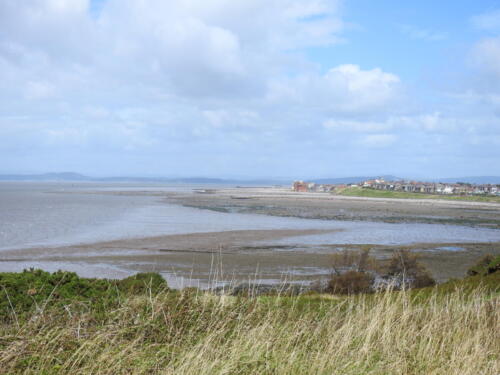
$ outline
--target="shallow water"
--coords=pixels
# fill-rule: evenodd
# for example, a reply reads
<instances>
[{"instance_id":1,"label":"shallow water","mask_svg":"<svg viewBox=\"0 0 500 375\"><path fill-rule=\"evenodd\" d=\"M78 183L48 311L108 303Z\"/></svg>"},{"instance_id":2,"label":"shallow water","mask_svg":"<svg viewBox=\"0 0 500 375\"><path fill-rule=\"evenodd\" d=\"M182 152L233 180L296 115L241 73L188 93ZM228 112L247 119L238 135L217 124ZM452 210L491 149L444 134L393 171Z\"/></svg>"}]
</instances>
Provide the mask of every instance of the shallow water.
<instances>
[{"instance_id":1,"label":"shallow water","mask_svg":"<svg viewBox=\"0 0 500 375\"><path fill-rule=\"evenodd\" d=\"M276 218L257 215L228 214L167 204L162 196L128 195L117 195L109 194L109 190L120 191L139 191L162 192L191 190L200 186L123 185L54 183L50 184L28 183L0 183L0 249L7 249L40 246L54 246L97 242L118 239L144 237L173 234L249 229L272 229L322 227L322 223L304 223L299 219ZM108 194L95 194L96 191L108 192Z\"/></svg>"},{"instance_id":2,"label":"shallow water","mask_svg":"<svg viewBox=\"0 0 500 375\"><path fill-rule=\"evenodd\" d=\"M332 221L279 217L252 214L224 213L179 206L166 203L164 198L156 194L171 191L190 191L201 186L145 184L121 184L1 182L0 187L0 250L38 246L54 246L97 242L117 239L187 233L253 229L343 229L336 233L290 238L272 242L276 244L313 244L340 243L405 244L423 242L500 242L500 230L485 228L432 224L398 224L371 222ZM112 195L109 191L148 191L157 195ZM107 194L94 193L101 190Z\"/></svg>"},{"instance_id":3,"label":"shallow water","mask_svg":"<svg viewBox=\"0 0 500 375\"><path fill-rule=\"evenodd\" d=\"M419 243L453 243L476 242L495 242L500 241L500 230L487 228L480 228L452 225L432 224L410 223L386 223L362 221L335 221L335 227L343 230L336 233L284 238L273 243L281 245L291 245L304 244L311 245L334 244L368 244L393 245ZM441 247L440 249L445 250L456 251L456 248L448 247Z\"/></svg>"}]
</instances>

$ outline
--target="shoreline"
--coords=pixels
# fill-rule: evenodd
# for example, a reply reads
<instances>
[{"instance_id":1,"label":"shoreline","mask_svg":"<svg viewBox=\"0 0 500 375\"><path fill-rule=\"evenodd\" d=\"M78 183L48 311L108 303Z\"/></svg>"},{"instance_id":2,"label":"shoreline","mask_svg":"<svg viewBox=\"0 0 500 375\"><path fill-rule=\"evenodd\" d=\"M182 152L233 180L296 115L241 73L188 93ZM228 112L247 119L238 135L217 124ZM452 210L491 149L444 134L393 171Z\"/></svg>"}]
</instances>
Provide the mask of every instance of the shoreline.
<instances>
[{"instance_id":1,"label":"shoreline","mask_svg":"<svg viewBox=\"0 0 500 375\"><path fill-rule=\"evenodd\" d=\"M370 222L381 225L356 225L334 228L318 225L317 229L252 229L210 231L120 239L81 244L7 249L1 251L0 271L21 270L32 266L49 270L66 269L88 277L124 278L138 272L159 272L173 285L205 285L217 279L224 282L258 280L264 283L279 283L285 279L290 282L311 283L328 277L331 271L329 264L332 254L343 249L359 249L369 245L375 257L386 258L395 250L405 249L420 253L423 262L438 281L462 277L466 269L481 256L487 253L500 254L500 240L486 240L479 235L476 241L452 240L455 229L440 242L436 234L418 237L420 232L401 243L380 241L387 235L381 222L398 223L465 224L471 227L489 226L494 231L500 229L500 205L494 203L433 200L429 201L386 198L342 197L319 193L295 193L283 188L246 188L205 189L182 192L162 191L86 191L77 194L143 195L155 197L160 205L165 203L224 212L231 213L247 213L271 216L284 216L311 219ZM307 241L312 237L318 238L322 237L326 242ZM351 238L360 239L359 244ZM348 238L352 242L341 242Z\"/></svg>"},{"instance_id":2,"label":"shoreline","mask_svg":"<svg viewBox=\"0 0 500 375\"><path fill-rule=\"evenodd\" d=\"M463 201L431 199L413 199L356 197L335 195L327 193L297 193L285 188L234 188L212 189L206 192L200 191L194 193L168 192L165 198L167 202L195 208L205 209L222 212L254 213L274 216L329 220L356 221L368 221L394 223L421 223L459 225L485 227L500 229L500 203Z\"/></svg>"}]
</instances>

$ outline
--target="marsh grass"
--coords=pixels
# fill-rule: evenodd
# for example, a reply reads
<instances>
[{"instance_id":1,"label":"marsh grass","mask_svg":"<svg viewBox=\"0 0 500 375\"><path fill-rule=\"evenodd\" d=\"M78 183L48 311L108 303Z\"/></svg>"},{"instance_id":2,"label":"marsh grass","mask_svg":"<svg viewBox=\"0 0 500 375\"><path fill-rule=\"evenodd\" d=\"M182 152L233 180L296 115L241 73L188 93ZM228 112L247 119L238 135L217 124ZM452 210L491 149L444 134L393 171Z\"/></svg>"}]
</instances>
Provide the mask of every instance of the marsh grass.
<instances>
[{"instance_id":1,"label":"marsh grass","mask_svg":"<svg viewBox=\"0 0 500 375\"><path fill-rule=\"evenodd\" d=\"M48 302L43 312L35 311L29 316L21 314L16 325L11 313L0 327L0 373L13 374L310 374L498 374L500 346L498 276L485 283L476 277L473 283L453 282L442 288L437 287L414 291L388 292L348 297L322 295L241 297L219 296L194 289L175 291L164 289L156 291L149 289L122 293L116 303L110 304L104 316L89 303L82 308L82 301Z\"/></svg>"}]
</instances>

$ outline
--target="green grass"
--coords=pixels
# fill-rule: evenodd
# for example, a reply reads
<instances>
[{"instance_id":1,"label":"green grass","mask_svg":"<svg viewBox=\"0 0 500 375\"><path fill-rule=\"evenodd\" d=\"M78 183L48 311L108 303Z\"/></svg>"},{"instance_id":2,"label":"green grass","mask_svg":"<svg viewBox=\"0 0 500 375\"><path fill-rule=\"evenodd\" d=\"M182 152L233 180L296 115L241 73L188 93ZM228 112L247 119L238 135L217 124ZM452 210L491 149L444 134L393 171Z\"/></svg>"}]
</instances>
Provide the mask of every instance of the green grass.
<instances>
[{"instance_id":1,"label":"green grass","mask_svg":"<svg viewBox=\"0 0 500 375\"><path fill-rule=\"evenodd\" d=\"M153 273L143 273L121 280L112 280L80 278L76 273L59 271L52 273L34 269L16 273L0 273L0 320L14 318L18 319L42 312L49 306L59 308L72 304L80 310L91 306L95 316L104 315L111 309L118 305L122 296L141 294L151 291L155 293L167 288L167 284L159 274Z\"/></svg>"},{"instance_id":2,"label":"green grass","mask_svg":"<svg viewBox=\"0 0 500 375\"><path fill-rule=\"evenodd\" d=\"M2 304L0 331L0 373L13 374L296 374L499 374L500 337L497 329L500 319L499 272L450 282L437 287L407 292L392 292L346 297L326 295L307 295L295 297L265 296L253 298L218 296L193 289L182 291L169 290L158 275L144 274L121 281L84 279L70 273L48 274L37 270L23 273L0 274L2 290L12 303ZM38 302L27 303L26 294ZM36 309L36 305L43 305L44 309Z\"/></svg>"},{"instance_id":3,"label":"green grass","mask_svg":"<svg viewBox=\"0 0 500 375\"><path fill-rule=\"evenodd\" d=\"M474 195L470 196L452 195L441 195L433 194L415 193L395 191L376 190L371 188L350 187L335 192L335 194L345 196L365 197L384 198L413 199L434 199L457 200L463 201L486 202L500 203L500 197L494 196L490 196Z\"/></svg>"}]
</instances>

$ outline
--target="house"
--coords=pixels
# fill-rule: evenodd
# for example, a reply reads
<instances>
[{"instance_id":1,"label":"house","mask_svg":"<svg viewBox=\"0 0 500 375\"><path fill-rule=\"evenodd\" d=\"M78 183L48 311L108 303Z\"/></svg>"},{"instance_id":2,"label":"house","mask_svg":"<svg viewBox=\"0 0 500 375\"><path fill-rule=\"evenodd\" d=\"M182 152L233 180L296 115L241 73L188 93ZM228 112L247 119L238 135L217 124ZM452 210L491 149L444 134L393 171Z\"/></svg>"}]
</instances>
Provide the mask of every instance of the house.
<instances>
[{"instance_id":1,"label":"house","mask_svg":"<svg viewBox=\"0 0 500 375\"><path fill-rule=\"evenodd\" d=\"M303 181L295 181L293 184L293 188L292 186L293 191L298 192L307 192L308 190L308 184Z\"/></svg>"},{"instance_id":2,"label":"house","mask_svg":"<svg viewBox=\"0 0 500 375\"><path fill-rule=\"evenodd\" d=\"M443 189L442 192L442 194L453 194L454 192L454 188L451 186L446 185Z\"/></svg>"},{"instance_id":3,"label":"house","mask_svg":"<svg viewBox=\"0 0 500 375\"><path fill-rule=\"evenodd\" d=\"M332 192L343 189L347 187L357 187L388 191L399 191L426 194L443 194L447 195L451 194L470 195L496 195L500 196L500 185L485 184L481 185L477 185L460 182L452 184L412 181L386 181L382 178L363 181L358 184L350 184L346 185L342 184L335 185L327 184L317 184L313 182L295 181L291 189L296 192Z\"/></svg>"}]
</instances>

